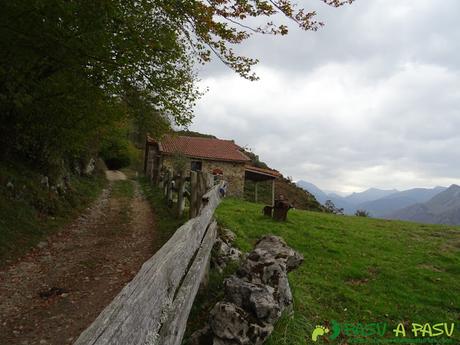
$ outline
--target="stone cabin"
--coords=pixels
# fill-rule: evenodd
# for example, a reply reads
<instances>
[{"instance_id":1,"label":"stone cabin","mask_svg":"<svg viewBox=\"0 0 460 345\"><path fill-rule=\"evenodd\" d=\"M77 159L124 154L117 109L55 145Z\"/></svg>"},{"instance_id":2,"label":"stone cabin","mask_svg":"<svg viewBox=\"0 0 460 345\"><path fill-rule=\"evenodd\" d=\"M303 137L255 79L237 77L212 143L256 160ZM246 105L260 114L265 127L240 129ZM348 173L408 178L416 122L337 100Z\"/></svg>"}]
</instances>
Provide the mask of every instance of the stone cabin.
<instances>
[{"instance_id":1,"label":"stone cabin","mask_svg":"<svg viewBox=\"0 0 460 345\"><path fill-rule=\"evenodd\" d=\"M147 136L145 152L144 169L146 175L151 177L155 182L158 178L162 168L166 168L172 171L178 154L185 156L186 160L187 175L191 170L207 172L216 175L222 175L224 180L228 181L228 195L239 197L243 197L244 193L244 184L245 178L255 181L273 180L273 197L274 195L274 179L279 176L279 173L269 170L257 168L250 165L250 158L244 154L242 148L235 144L233 140L225 140L212 138L198 137L193 137L174 135L166 135L159 142Z\"/></svg>"}]
</instances>

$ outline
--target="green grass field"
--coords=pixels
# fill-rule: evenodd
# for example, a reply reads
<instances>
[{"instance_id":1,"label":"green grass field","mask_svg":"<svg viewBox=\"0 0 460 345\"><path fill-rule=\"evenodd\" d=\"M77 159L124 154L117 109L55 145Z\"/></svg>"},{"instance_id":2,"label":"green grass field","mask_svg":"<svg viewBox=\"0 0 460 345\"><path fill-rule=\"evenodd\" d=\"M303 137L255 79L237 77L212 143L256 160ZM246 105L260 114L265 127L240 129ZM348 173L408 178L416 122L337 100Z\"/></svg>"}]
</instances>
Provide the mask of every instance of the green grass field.
<instances>
[{"instance_id":1,"label":"green grass field","mask_svg":"<svg viewBox=\"0 0 460 345\"><path fill-rule=\"evenodd\" d=\"M218 223L234 231L237 235L236 245L245 251L250 251L258 238L266 234L282 236L288 244L303 254L306 260L301 267L290 273L289 278L294 297L294 316L284 316L277 324L268 344L313 344L309 336L316 325L329 325L330 320L346 323L356 323L387 322L389 331L386 336L393 337L392 330L401 322L408 326L412 323L457 323L452 344L460 343L460 227L427 225L348 216L339 216L315 212L290 210L287 223L279 223L262 216L260 205L233 199L223 201L217 212ZM333 341L326 338L320 339L322 343L335 344L348 344L350 339L341 336ZM221 289L219 282L213 282L210 288ZM411 332L406 336L411 338Z\"/></svg>"},{"instance_id":2,"label":"green grass field","mask_svg":"<svg viewBox=\"0 0 460 345\"><path fill-rule=\"evenodd\" d=\"M155 247L157 251L164 243L166 243L169 239L180 226L188 220L186 211L182 218L178 219L175 214L175 209L168 206L162 193L158 188L152 186L147 178L143 177L138 179L143 192L145 196L151 205L154 211L155 217L156 237L157 235Z\"/></svg>"}]
</instances>

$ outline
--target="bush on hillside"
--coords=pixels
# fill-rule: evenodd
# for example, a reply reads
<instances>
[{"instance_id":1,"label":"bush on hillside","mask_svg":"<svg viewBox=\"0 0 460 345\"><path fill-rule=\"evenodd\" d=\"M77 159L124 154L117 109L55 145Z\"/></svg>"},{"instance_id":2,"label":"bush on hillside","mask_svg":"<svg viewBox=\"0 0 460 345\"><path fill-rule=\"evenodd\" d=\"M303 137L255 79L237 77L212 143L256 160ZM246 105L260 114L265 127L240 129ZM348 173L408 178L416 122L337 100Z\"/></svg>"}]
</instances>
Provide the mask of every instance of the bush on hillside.
<instances>
[{"instance_id":1,"label":"bush on hillside","mask_svg":"<svg viewBox=\"0 0 460 345\"><path fill-rule=\"evenodd\" d=\"M327 212L335 214L343 215L344 213L344 209L342 208L337 208L334 203L330 200L327 200L324 205L326 209Z\"/></svg>"},{"instance_id":2,"label":"bush on hillside","mask_svg":"<svg viewBox=\"0 0 460 345\"><path fill-rule=\"evenodd\" d=\"M367 210L360 210L362 209L358 210L355 212L355 216L364 217L369 217L369 212L365 211Z\"/></svg>"},{"instance_id":3,"label":"bush on hillside","mask_svg":"<svg viewBox=\"0 0 460 345\"><path fill-rule=\"evenodd\" d=\"M136 160L137 150L127 137L126 133L122 130L113 130L102 143L100 151L100 155L106 164L108 169L113 170L117 170L122 168L127 167Z\"/></svg>"}]
</instances>

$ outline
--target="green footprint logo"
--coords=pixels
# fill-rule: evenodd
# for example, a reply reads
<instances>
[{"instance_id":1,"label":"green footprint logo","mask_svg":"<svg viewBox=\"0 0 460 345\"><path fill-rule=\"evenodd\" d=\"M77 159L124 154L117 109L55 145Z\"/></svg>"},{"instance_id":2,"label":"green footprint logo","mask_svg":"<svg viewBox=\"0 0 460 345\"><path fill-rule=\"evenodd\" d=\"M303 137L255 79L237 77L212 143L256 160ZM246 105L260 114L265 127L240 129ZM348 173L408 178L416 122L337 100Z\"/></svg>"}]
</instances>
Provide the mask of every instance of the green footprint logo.
<instances>
[{"instance_id":1,"label":"green footprint logo","mask_svg":"<svg viewBox=\"0 0 460 345\"><path fill-rule=\"evenodd\" d=\"M321 336L329 332L329 329L323 326L319 325L317 325L313 331L311 337L314 342L316 342L319 335L320 336Z\"/></svg>"}]
</instances>

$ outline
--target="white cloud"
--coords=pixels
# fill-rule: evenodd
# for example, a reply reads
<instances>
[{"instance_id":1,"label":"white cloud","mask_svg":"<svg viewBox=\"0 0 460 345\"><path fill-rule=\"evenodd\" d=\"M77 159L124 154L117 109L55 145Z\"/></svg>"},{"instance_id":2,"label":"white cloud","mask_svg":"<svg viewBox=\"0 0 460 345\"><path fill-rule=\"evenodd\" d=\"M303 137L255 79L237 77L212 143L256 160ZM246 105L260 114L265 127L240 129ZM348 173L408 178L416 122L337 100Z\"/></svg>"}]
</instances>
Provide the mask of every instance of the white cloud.
<instances>
[{"instance_id":1,"label":"white cloud","mask_svg":"<svg viewBox=\"0 0 460 345\"><path fill-rule=\"evenodd\" d=\"M193 129L227 138L233 138L241 145L250 147L273 167L294 178L312 181L323 188L346 191L361 190L369 187L396 188L442 185L458 182L460 164L457 160L457 149L460 145L458 130L460 123L460 60L456 58L460 35L460 23L452 21L460 7L458 2L375 0L336 10L324 9L327 25L326 29L317 33L293 33L287 40L262 37L255 39L242 49L251 54L258 53L263 63L256 69L262 80L255 82L249 82L217 66L204 75L203 84L211 89L198 104Z\"/></svg>"}]
</instances>

